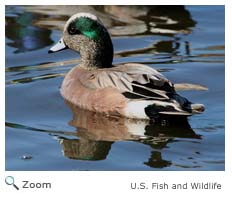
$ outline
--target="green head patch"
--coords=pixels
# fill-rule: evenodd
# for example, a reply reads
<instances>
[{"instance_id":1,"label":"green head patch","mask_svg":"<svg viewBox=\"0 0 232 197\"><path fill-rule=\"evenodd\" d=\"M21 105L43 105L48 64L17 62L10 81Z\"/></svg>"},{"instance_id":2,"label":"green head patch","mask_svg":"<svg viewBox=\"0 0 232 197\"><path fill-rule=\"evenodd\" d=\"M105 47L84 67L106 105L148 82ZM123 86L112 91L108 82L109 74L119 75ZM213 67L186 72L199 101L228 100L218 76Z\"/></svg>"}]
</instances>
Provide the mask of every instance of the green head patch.
<instances>
[{"instance_id":1,"label":"green head patch","mask_svg":"<svg viewBox=\"0 0 232 197\"><path fill-rule=\"evenodd\" d=\"M68 29L69 34L73 35L78 34L82 34L89 38L94 40L98 40L100 37L101 32L103 29L100 24L96 21L92 19L85 17L81 17L79 18L69 24Z\"/></svg>"}]
</instances>

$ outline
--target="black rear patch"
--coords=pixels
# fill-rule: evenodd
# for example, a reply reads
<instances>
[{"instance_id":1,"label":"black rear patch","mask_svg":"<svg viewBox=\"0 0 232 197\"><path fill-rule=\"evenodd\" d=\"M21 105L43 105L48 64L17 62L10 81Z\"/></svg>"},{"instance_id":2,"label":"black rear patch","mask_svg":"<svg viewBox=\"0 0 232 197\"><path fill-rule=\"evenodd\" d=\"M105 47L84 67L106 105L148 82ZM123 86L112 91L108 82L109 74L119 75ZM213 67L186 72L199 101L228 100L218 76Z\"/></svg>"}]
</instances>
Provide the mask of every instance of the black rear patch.
<instances>
[{"instance_id":1,"label":"black rear patch","mask_svg":"<svg viewBox=\"0 0 232 197\"><path fill-rule=\"evenodd\" d=\"M150 119L160 117L158 116L162 116L158 113L161 112L167 111L170 112L174 112L176 111L173 106L158 106L154 104L150 105L149 105L145 108L145 112L146 114Z\"/></svg>"}]
</instances>

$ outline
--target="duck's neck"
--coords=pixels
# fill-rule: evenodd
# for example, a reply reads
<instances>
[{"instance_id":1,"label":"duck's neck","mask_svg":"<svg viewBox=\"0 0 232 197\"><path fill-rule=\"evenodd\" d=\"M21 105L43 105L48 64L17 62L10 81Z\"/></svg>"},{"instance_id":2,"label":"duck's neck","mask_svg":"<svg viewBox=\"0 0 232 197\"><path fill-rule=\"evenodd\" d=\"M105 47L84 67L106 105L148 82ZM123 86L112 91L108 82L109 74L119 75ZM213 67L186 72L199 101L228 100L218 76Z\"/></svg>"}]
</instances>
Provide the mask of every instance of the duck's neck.
<instances>
[{"instance_id":1,"label":"duck's neck","mask_svg":"<svg viewBox=\"0 0 232 197\"><path fill-rule=\"evenodd\" d=\"M100 38L102 39L97 41L86 43L86 44L80 51L81 61L81 65L87 68L88 69L105 68L109 68L112 67L113 55L113 47L111 39L109 35L107 35L103 37L105 38Z\"/></svg>"}]
</instances>

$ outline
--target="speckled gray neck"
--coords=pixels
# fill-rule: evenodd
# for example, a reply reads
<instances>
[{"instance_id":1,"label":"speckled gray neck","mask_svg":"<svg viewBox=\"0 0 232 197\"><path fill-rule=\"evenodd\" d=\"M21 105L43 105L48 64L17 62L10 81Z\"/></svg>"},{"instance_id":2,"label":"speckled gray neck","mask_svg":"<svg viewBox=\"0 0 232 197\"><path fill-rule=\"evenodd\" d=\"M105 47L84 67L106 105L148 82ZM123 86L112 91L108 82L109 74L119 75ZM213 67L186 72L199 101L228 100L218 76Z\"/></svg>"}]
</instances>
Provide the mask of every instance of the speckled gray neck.
<instances>
[{"instance_id":1,"label":"speckled gray neck","mask_svg":"<svg viewBox=\"0 0 232 197\"><path fill-rule=\"evenodd\" d=\"M89 39L87 42L85 41L84 40L80 48L81 64L89 68L107 68L112 67L113 55L113 47L110 36L109 35L107 31L107 34L106 34L99 39L100 40L94 41Z\"/></svg>"}]
</instances>

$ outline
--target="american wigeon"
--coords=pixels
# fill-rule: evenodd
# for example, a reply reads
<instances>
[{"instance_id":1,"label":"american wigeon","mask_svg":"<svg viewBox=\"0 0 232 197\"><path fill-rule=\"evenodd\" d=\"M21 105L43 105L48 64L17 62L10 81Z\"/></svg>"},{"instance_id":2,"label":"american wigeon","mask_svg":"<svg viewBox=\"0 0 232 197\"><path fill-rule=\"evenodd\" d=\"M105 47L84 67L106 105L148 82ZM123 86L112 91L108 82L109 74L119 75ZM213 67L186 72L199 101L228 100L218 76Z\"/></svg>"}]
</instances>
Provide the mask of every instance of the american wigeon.
<instances>
[{"instance_id":1,"label":"american wigeon","mask_svg":"<svg viewBox=\"0 0 232 197\"><path fill-rule=\"evenodd\" d=\"M122 116L137 119L147 119L154 118L161 115L177 116L189 116L193 114L204 112L204 105L200 104L194 104L185 98L176 93L176 88L185 89L194 89L195 87L188 84L182 84L182 86L175 85L164 76L156 70L146 65L134 63L130 63L114 66L112 65L113 57L113 45L109 33L100 20L96 16L89 13L79 13L72 16L65 25L62 37L58 43L49 50L49 52L54 52L69 48L80 53L80 65L76 66L69 71L65 77L61 87L61 94L65 99L81 108L92 111L103 113L110 116Z\"/></svg>"}]
</instances>

